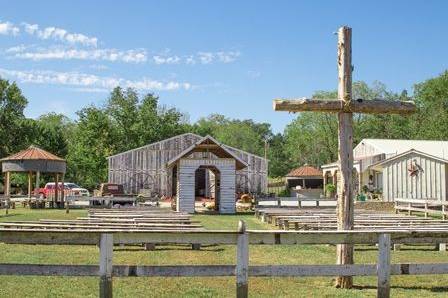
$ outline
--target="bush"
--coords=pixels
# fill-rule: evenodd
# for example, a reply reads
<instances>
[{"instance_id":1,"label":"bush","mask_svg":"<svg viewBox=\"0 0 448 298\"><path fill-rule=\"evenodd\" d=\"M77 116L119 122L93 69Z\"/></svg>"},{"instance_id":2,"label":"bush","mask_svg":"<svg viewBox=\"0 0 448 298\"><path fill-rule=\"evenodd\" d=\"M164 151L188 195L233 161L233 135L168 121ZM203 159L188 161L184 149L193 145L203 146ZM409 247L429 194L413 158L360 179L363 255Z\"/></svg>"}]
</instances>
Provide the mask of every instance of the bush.
<instances>
[{"instance_id":1,"label":"bush","mask_svg":"<svg viewBox=\"0 0 448 298\"><path fill-rule=\"evenodd\" d=\"M325 192L327 197L331 197L334 193L335 195L336 190L336 186L335 185L330 183L325 186Z\"/></svg>"},{"instance_id":2,"label":"bush","mask_svg":"<svg viewBox=\"0 0 448 298\"><path fill-rule=\"evenodd\" d=\"M290 190L286 188L282 190L278 193L279 198L280 197L290 197L291 195Z\"/></svg>"}]
</instances>

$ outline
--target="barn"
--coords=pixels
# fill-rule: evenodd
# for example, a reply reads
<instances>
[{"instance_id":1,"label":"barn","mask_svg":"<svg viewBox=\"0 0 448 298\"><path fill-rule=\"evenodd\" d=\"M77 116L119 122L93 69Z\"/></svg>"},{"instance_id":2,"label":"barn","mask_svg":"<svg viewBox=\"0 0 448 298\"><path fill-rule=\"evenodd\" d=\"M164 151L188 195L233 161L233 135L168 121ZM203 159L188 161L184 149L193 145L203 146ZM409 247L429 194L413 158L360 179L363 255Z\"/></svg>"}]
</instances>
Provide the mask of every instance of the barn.
<instances>
[{"instance_id":1,"label":"barn","mask_svg":"<svg viewBox=\"0 0 448 298\"><path fill-rule=\"evenodd\" d=\"M417 199L434 199L446 201L447 195L447 179L448 141L418 140L376 139L363 139L353 150L354 157L353 182L355 193L359 193L366 189L375 193L379 193L384 201L392 201L396 198ZM340 189L338 162L322 165L324 184L333 183Z\"/></svg>"},{"instance_id":2,"label":"barn","mask_svg":"<svg viewBox=\"0 0 448 298\"><path fill-rule=\"evenodd\" d=\"M218 198L220 203L215 205L220 213L233 213L236 193L263 193L267 191L268 162L264 158L221 143L210 136L203 137L192 133L187 133L108 157L108 182L122 184L126 192L137 194L142 190L149 190L154 195L172 197L176 197L178 201L177 206L180 211L194 212L194 197L207 197Z\"/></svg>"}]
</instances>

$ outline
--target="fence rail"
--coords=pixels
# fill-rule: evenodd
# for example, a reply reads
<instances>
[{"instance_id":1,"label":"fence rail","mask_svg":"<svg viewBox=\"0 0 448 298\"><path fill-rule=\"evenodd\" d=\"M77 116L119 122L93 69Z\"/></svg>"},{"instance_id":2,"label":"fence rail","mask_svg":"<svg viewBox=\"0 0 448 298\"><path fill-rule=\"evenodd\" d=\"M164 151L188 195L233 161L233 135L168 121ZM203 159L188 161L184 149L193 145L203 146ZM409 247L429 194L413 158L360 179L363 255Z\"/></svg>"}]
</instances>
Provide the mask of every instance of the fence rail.
<instances>
[{"instance_id":1,"label":"fence rail","mask_svg":"<svg viewBox=\"0 0 448 298\"><path fill-rule=\"evenodd\" d=\"M90 231L74 229L70 231L43 229L0 229L0 242L15 244L48 244L99 245L100 253L100 265L60 265L0 264L0 275L73 276L100 276L100 297L112 297L112 277L160 276L170 277L186 276L236 276L236 297L248 297L248 277L292 277L315 276L377 276L378 282L377 297L389 297L391 275L444 274L448 274L448 263L428 264L390 264L390 257L391 244L448 243L448 231L321 231L272 231L246 230L244 222L240 222L238 231L127 231L112 229ZM277 245L284 244L378 244L378 257L377 264L328 265L283 265L249 266L249 244ZM236 265L199 265L163 266L113 265L113 244L143 244L141 243L162 244L214 244L237 245Z\"/></svg>"},{"instance_id":2,"label":"fence rail","mask_svg":"<svg viewBox=\"0 0 448 298\"><path fill-rule=\"evenodd\" d=\"M448 213L447 209L448 205L448 201L442 201L435 199L410 199L394 198L394 204L395 202L394 208L397 214L400 211L407 211L410 216L414 212L423 212L425 217L428 217L428 214L438 215L442 215L443 220L447 219Z\"/></svg>"}]
</instances>

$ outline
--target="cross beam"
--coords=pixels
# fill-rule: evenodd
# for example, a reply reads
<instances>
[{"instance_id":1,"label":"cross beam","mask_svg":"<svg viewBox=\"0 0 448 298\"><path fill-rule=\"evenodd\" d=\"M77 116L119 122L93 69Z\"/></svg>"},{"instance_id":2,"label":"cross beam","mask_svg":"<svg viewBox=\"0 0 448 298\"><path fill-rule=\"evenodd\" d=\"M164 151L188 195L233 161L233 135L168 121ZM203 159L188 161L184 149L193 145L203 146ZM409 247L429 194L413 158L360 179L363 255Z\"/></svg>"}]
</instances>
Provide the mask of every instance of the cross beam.
<instances>
[{"instance_id":1,"label":"cross beam","mask_svg":"<svg viewBox=\"0 0 448 298\"><path fill-rule=\"evenodd\" d=\"M354 113L383 114L410 114L416 112L416 105L411 101L396 101L380 99L366 100L361 99L351 100L347 103L341 100L319 99L300 98L298 99L275 99L273 105L275 111L303 112L305 111L328 112L337 113L339 112Z\"/></svg>"},{"instance_id":2,"label":"cross beam","mask_svg":"<svg viewBox=\"0 0 448 298\"><path fill-rule=\"evenodd\" d=\"M338 117L338 159L340 174L340 187L338 187L337 217L338 221L338 230L352 230L354 227L354 206L352 180L353 170L353 113L388 114L409 114L416 111L416 107L413 102L405 101L395 101L378 99L372 100L352 99L352 68L351 60L352 56L351 43L351 28L343 26L338 31L338 100L322 100L302 98L297 100L278 99L274 101L274 110L278 111L301 112L305 111L318 112L328 112L337 113ZM339 244L337 247L337 264L344 265L349 264L353 264L353 245L347 244ZM351 276L339 276L336 280L336 286L343 288L351 288L353 282Z\"/></svg>"}]
</instances>

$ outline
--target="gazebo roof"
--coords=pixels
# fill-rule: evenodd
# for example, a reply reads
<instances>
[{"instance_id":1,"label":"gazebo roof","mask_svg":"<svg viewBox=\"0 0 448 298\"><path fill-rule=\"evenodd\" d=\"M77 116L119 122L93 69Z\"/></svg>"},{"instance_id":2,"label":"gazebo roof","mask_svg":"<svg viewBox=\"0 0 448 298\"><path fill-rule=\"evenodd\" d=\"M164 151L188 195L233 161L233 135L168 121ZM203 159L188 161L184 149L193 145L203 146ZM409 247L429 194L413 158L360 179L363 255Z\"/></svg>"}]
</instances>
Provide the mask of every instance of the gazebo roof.
<instances>
[{"instance_id":1,"label":"gazebo roof","mask_svg":"<svg viewBox=\"0 0 448 298\"><path fill-rule=\"evenodd\" d=\"M17 153L11 155L0 160L1 161L23 160L43 160L60 161L64 161L65 163L65 160L55 155L35 146L31 145L30 147Z\"/></svg>"},{"instance_id":2,"label":"gazebo roof","mask_svg":"<svg viewBox=\"0 0 448 298\"><path fill-rule=\"evenodd\" d=\"M304 166L294 169L285 176L288 177L311 177L322 176L322 172L318 169L311 166L305 165Z\"/></svg>"},{"instance_id":3,"label":"gazebo roof","mask_svg":"<svg viewBox=\"0 0 448 298\"><path fill-rule=\"evenodd\" d=\"M59 173L66 173L66 160L46 151L35 146L31 146L26 149L12 155L4 158L0 160L2 167L2 172L36 172Z\"/></svg>"}]
</instances>

